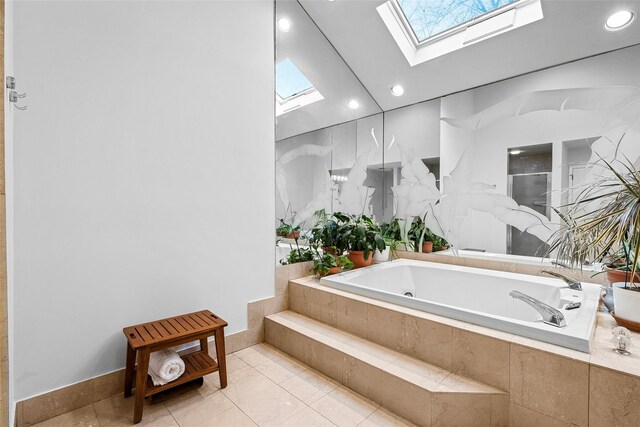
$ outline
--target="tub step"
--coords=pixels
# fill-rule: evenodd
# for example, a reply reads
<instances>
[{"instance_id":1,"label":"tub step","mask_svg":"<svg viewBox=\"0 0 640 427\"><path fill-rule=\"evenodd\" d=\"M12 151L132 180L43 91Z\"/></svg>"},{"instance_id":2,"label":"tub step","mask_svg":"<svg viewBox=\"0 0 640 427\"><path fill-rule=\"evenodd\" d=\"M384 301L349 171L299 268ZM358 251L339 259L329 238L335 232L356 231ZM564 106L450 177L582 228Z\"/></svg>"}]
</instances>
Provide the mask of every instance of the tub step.
<instances>
[{"instance_id":1,"label":"tub step","mask_svg":"<svg viewBox=\"0 0 640 427\"><path fill-rule=\"evenodd\" d=\"M460 376L438 367L395 351L292 311L285 311L265 317L265 339L267 343L290 355L397 414L421 426L440 425L500 426L508 424L508 395L502 391L484 384Z\"/></svg>"}]
</instances>

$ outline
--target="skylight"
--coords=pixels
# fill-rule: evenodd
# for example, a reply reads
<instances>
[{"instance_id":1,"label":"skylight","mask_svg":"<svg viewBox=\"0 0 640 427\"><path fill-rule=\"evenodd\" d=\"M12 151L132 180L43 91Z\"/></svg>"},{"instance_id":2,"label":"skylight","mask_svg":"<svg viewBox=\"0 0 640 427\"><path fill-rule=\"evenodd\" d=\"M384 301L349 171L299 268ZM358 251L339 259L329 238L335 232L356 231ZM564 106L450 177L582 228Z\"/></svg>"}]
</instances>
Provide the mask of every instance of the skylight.
<instances>
[{"instance_id":1,"label":"skylight","mask_svg":"<svg viewBox=\"0 0 640 427\"><path fill-rule=\"evenodd\" d=\"M411 67L465 47L508 32L543 19L542 0L388 0L376 8L390 33Z\"/></svg>"},{"instance_id":2,"label":"skylight","mask_svg":"<svg viewBox=\"0 0 640 427\"><path fill-rule=\"evenodd\" d=\"M288 57L276 65L276 92L283 100L299 94L314 87L312 84L302 73L290 59Z\"/></svg>"},{"instance_id":3,"label":"skylight","mask_svg":"<svg viewBox=\"0 0 640 427\"><path fill-rule=\"evenodd\" d=\"M276 65L276 117L310 104L325 99L320 93L288 57Z\"/></svg>"},{"instance_id":4,"label":"skylight","mask_svg":"<svg viewBox=\"0 0 640 427\"><path fill-rule=\"evenodd\" d=\"M429 38L485 15L512 3L518 0L396 0L402 11L418 42L421 43Z\"/></svg>"}]
</instances>

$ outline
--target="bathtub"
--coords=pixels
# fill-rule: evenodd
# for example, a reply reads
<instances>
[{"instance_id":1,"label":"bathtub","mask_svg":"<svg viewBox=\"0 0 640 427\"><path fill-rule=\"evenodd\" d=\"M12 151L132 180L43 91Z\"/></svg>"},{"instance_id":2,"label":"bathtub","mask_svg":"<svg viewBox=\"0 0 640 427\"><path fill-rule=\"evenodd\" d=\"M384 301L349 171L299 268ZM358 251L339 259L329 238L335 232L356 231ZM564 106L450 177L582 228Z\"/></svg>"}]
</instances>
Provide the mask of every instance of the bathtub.
<instances>
[{"instance_id":1,"label":"bathtub","mask_svg":"<svg viewBox=\"0 0 640 427\"><path fill-rule=\"evenodd\" d=\"M320 280L322 284L341 290L443 316L589 353L591 339L594 333L596 316L601 288L600 284L582 283L583 291L572 290L561 280L557 279L428 262L407 260L397 260L366 268L325 277ZM535 298L561 311L565 317L566 326L561 327L545 324L536 310L525 303L508 296L514 289ZM568 303L581 302L580 309L565 310Z\"/></svg>"}]
</instances>

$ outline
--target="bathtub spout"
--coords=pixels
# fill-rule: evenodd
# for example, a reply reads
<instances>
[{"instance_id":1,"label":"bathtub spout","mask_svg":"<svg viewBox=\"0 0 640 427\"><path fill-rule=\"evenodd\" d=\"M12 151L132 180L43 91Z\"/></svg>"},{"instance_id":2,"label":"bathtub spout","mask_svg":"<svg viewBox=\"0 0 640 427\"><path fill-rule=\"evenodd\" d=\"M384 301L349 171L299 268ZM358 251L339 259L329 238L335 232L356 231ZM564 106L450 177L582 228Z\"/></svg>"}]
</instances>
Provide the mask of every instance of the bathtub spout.
<instances>
[{"instance_id":1,"label":"bathtub spout","mask_svg":"<svg viewBox=\"0 0 640 427\"><path fill-rule=\"evenodd\" d=\"M582 291L582 287L581 282L576 279L567 276L554 271L547 270L543 270L542 269L541 274L545 274L564 280L571 289L575 290Z\"/></svg>"},{"instance_id":2,"label":"bathtub spout","mask_svg":"<svg viewBox=\"0 0 640 427\"><path fill-rule=\"evenodd\" d=\"M566 327L566 322L564 316L560 311L530 296L518 291L512 290L509 295L514 298L525 302L533 308L542 316L543 322L558 327Z\"/></svg>"}]
</instances>

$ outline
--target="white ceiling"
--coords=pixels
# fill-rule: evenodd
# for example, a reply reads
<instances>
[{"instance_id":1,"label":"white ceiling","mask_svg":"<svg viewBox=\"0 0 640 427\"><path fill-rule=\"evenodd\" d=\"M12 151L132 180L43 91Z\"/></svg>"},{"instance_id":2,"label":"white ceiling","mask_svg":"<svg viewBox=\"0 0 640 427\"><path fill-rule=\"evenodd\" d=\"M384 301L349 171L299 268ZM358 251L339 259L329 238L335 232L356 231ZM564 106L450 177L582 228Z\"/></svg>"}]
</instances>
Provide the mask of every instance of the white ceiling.
<instances>
[{"instance_id":1,"label":"white ceiling","mask_svg":"<svg viewBox=\"0 0 640 427\"><path fill-rule=\"evenodd\" d=\"M467 89L569 61L640 43L640 18L627 28L616 32L605 32L603 24L608 15L620 9L630 9L640 16L640 0L623 1L609 0L541 0L545 19L477 43L414 67L410 67L376 11L376 7L384 2L380 0L299 0L303 7L384 111ZM388 89L397 82L405 87L404 97L393 97Z\"/></svg>"},{"instance_id":2,"label":"white ceiling","mask_svg":"<svg viewBox=\"0 0 640 427\"><path fill-rule=\"evenodd\" d=\"M323 96L323 100L302 107L277 117L276 140L280 140L314 130L353 120L381 112L378 106L355 76L329 43L297 1L278 1L276 5L276 22L281 18L288 18L292 24L290 32L276 31L276 64L289 57L292 61ZM356 99L361 107L356 110L348 109L347 104L350 99Z\"/></svg>"}]
</instances>

